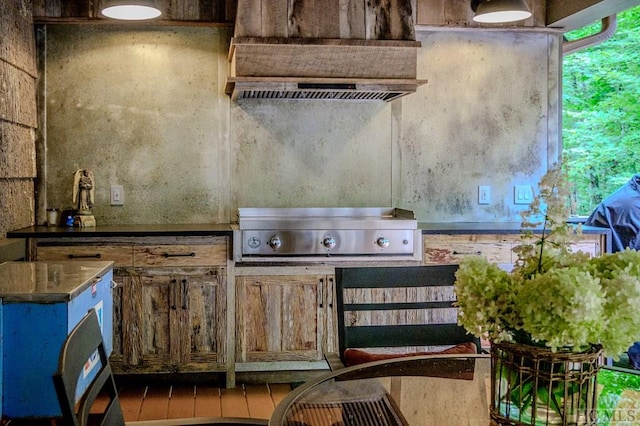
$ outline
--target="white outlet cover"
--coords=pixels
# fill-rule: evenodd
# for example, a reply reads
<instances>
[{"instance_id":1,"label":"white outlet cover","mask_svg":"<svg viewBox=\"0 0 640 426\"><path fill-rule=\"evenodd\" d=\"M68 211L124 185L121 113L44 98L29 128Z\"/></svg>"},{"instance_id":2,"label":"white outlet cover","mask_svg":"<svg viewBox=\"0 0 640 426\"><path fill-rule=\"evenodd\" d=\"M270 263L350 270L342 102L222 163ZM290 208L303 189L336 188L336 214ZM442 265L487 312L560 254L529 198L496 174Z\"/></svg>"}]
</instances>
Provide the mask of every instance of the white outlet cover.
<instances>
[{"instance_id":1,"label":"white outlet cover","mask_svg":"<svg viewBox=\"0 0 640 426\"><path fill-rule=\"evenodd\" d=\"M121 185L111 185L110 192L110 203L112 206L115 205L124 205L124 193L123 186Z\"/></svg>"}]
</instances>

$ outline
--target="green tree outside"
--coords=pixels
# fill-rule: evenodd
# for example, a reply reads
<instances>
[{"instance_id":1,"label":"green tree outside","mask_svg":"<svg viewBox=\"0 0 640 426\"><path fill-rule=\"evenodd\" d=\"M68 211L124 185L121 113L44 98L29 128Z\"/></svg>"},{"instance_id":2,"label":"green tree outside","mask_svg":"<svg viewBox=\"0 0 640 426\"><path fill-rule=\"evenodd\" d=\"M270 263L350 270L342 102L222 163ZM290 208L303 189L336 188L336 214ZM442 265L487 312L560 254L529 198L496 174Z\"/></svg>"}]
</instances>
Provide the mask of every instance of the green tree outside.
<instances>
[{"instance_id":1,"label":"green tree outside","mask_svg":"<svg viewBox=\"0 0 640 426\"><path fill-rule=\"evenodd\" d=\"M565 56L563 66L563 162L567 166L569 179L574 184L575 210L572 214L589 215L599 202L625 183L636 173L640 173L640 5L618 14L618 29L612 38L600 44ZM599 24L567 33L567 40L574 40L599 31Z\"/></svg>"}]
</instances>

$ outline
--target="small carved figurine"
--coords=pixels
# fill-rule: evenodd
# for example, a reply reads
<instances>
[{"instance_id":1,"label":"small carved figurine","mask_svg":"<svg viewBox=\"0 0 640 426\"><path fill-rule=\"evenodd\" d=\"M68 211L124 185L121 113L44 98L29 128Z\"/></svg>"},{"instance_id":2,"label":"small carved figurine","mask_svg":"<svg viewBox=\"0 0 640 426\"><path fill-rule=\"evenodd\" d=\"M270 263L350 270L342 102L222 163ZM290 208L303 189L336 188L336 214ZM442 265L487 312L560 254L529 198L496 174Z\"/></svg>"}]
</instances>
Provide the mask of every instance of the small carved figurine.
<instances>
[{"instance_id":1,"label":"small carved figurine","mask_svg":"<svg viewBox=\"0 0 640 426\"><path fill-rule=\"evenodd\" d=\"M95 186L94 175L92 171L85 169L78 169L74 175L73 198L73 204L77 203L77 212L74 221L74 226L81 227L89 227L96 226L95 218L94 218L90 209L93 206L95 198Z\"/></svg>"}]
</instances>

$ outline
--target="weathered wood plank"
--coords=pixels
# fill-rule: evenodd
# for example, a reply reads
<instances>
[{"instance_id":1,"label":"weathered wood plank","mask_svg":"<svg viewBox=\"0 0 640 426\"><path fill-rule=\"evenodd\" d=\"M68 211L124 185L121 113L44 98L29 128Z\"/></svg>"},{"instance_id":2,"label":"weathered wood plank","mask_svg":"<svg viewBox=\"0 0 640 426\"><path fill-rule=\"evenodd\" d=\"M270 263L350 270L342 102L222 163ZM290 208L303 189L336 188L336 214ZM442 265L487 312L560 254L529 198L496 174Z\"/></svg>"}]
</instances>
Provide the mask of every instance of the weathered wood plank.
<instances>
[{"instance_id":1,"label":"weathered wood plank","mask_svg":"<svg viewBox=\"0 0 640 426\"><path fill-rule=\"evenodd\" d=\"M381 41L372 41L367 44L359 44L357 40L340 40L341 43L331 43L326 39L321 39L324 43L309 44L277 43L256 43L256 39L234 39L235 76L272 77L326 77L394 79L415 79L417 63L416 51L418 46L411 41L394 41L387 44ZM345 61L344 57L350 57L351 61ZM394 45L406 42L404 46Z\"/></svg>"},{"instance_id":2,"label":"weathered wood plank","mask_svg":"<svg viewBox=\"0 0 640 426\"><path fill-rule=\"evenodd\" d=\"M445 0L418 0L416 7L416 23L420 25L444 25L445 7Z\"/></svg>"},{"instance_id":3,"label":"weathered wood plank","mask_svg":"<svg viewBox=\"0 0 640 426\"><path fill-rule=\"evenodd\" d=\"M290 0L288 14L288 31L289 37L314 38L340 38L340 4L339 0Z\"/></svg>"},{"instance_id":4,"label":"weathered wood plank","mask_svg":"<svg viewBox=\"0 0 640 426\"><path fill-rule=\"evenodd\" d=\"M179 20L200 20L200 9L201 5L199 0L181 0L179 1L174 1L170 2L170 13L169 18Z\"/></svg>"},{"instance_id":5,"label":"weathered wood plank","mask_svg":"<svg viewBox=\"0 0 640 426\"><path fill-rule=\"evenodd\" d=\"M134 248L134 266L138 267L143 266L171 266L188 267L192 266L221 265L226 264L226 260L227 254L226 245L159 245L155 246L139 246Z\"/></svg>"},{"instance_id":6,"label":"weathered wood plank","mask_svg":"<svg viewBox=\"0 0 640 426\"><path fill-rule=\"evenodd\" d=\"M75 258L82 260L88 260L85 258L77 258L80 256L91 256L101 260L114 261L114 266L119 267L128 266L132 266L133 262L133 248L129 246L93 245L78 245L74 246L42 246L38 248L37 255L39 261L56 261L69 260Z\"/></svg>"},{"instance_id":7,"label":"weathered wood plank","mask_svg":"<svg viewBox=\"0 0 640 426\"><path fill-rule=\"evenodd\" d=\"M339 0L339 20L339 37L347 39L366 39L365 22L365 3L361 0Z\"/></svg>"},{"instance_id":8,"label":"weathered wood plank","mask_svg":"<svg viewBox=\"0 0 640 426\"><path fill-rule=\"evenodd\" d=\"M288 27L287 23L288 19L288 0L267 0L263 2L261 9L261 36L266 37L288 37Z\"/></svg>"},{"instance_id":9,"label":"weathered wood plank","mask_svg":"<svg viewBox=\"0 0 640 426\"><path fill-rule=\"evenodd\" d=\"M237 0L237 10L235 22L234 37L251 36L258 36L262 34L262 0Z\"/></svg>"},{"instance_id":10,"label":"weathered wood plank","mask_svg":"<svg viewBox=\"0 0 640 426\"><path fill-rule=\"evenodd\" d=\"M123 311L122 319L123 323L122 335L123 345L123 362L128 365L137 365L142 362L143 316L143 303L142 278L138 276L124 276L122 301Z\"/></svg>"},{"instance_id":11,"label":"weathered wood plank","mask_svg":"<svg viewBox=\"0 0 640 426\"><path fill-rule=\"evenodd\" d=\"M414 24L411 0L371 0L366 3L366 9L365 13L366 21L366 39L397 40L415 40Z\"/></svg>"}]
</instances>

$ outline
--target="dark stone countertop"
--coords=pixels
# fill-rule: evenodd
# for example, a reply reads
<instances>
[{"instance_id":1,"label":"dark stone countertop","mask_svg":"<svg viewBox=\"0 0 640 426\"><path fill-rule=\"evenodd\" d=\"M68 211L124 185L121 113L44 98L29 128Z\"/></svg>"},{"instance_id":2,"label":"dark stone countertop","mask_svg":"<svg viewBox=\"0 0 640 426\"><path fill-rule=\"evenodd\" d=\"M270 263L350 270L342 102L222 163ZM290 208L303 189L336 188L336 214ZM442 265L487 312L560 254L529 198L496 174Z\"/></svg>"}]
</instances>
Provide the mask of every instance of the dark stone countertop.
<instances>
[{"instance_id":1,"label":"dark stone countertop","mask_svg":"<svg viewBox=\"0 0 640 426\"><path fill-rule=\"evenodd\" d=\"M444 233L451 234L518 234L522 232L521 222L427 222L418 222L418 229L422 229L422 234L440 234ZM609 228L603 228L586 226L582 226L582 232L585 234L610 234Z\"/></svg>"},{"instance_id":2,"label":"dark stone countertop","mask_svg":"<svg viewBox=\"0 0 640 426\"><path fill-rule=\"evenodd\" d=\"M7 238L70 238L77 237L81 238L90 237L150 237L173 236L232 236L232 229L230 224L143 224L141 225L106 225L87 228L65 227L34 226L11 231L7 233Z\"/></svg>"}]
</instances>

